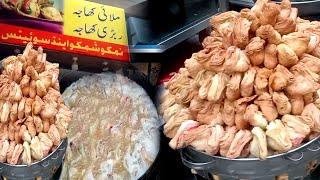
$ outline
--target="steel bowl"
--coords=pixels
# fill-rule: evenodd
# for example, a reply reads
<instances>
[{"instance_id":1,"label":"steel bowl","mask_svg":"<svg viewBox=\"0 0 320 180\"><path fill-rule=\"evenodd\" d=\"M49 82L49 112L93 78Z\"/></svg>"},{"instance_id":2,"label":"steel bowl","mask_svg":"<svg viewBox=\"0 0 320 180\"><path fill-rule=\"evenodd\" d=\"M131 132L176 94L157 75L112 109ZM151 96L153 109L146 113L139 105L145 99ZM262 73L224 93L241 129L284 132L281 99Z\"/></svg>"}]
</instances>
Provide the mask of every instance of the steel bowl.
<instances>
[{"instance_id":1,"label":"steel bowl","mask_svg":"<svg viewBox=\"0 0 320 180\"><path fill-rule=\"evenodd\" d=\"M34 180L39 177L43 180L48 180L52 178L55 174L58 169L61 165L66 151L67 145L67 139L63 139L59 146L58 146L56 150L55 150L46 157L40 161L32 163L31 165L13 165L5 163L0 163L0 175L3 179L14 180Z\"/></svg>"},{"instance_id":2,"label":"steel bowl","mask_svg":"<svg viewBox=\"0 0 320 180\"><path fill-rule=\"evenodd\" d=\"M302 179L308 174L307 167L310 162L316 160L320 161L320 137L319 137L306 143L299 147L285 153L270 156L265 160L261 160L257 158L245 158L231 159L219 156L211 156L199 151L198 151L191 147L183 148L180 152L181 158L184 165L194 170L199 174L207 178L212 174L220 176L220 179L254 179L265 180L274 178L276 176L283 174L288 174L291 179Z\"/></svg>"}]
</instances>

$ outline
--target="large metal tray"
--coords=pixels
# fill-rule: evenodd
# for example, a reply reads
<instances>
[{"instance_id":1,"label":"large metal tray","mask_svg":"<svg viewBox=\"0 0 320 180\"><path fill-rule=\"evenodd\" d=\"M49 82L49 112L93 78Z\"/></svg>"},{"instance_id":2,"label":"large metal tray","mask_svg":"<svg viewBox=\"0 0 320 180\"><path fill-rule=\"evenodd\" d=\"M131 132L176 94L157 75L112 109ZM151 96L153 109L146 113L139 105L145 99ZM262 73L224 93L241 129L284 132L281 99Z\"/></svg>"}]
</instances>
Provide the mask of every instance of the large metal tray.
<instances>
[{"instance_id":1,"label":"large metal tray","mask_svg":"<svg viewBox=\"0 0 320 180\"><path fill-rule=\"evenodd\" d=\"M51 179L54 175L55 173L61 165L64 157L67 146L67 139L64 139L60 144L57 149L50 154L45 158L40 161L33 163L30 165L12 165L4 163L0 163L0 180L3 177L9 180L33 180L40 177L43 180L47 180Z\"/></svg>"},{"instance_id":2,"label":"large metal tray","mask_svg":"<svg viewBox=\"0 0 320 180\"><path fill-rule=\"evenodd\" d=\"M290 179L302 179L308 175L307 167L310 162L314 160L320 160L320 137L319 137L299 147L288 152L271 156L270 156L265 160L261 160L257 158L248 158L230 159L218 156L211 156L198 151L191 147L184 148L180 152L183 164L188 167L195 170L206 178L210 177L210 174L214 174L220 176L221 179L251 179L264 180L273 179L275 176L283 174L288 174Z\"/></svg>"}]
</instances>

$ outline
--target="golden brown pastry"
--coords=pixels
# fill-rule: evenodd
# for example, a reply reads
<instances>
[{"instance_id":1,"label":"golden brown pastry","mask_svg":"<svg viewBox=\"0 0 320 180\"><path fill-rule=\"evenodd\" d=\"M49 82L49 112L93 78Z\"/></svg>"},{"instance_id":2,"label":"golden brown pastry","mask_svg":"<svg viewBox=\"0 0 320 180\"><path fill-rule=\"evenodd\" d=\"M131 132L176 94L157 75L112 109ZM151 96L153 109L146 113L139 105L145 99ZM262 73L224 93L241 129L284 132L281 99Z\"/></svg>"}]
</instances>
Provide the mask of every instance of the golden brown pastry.
<instances>
[{"instance_id":1,"label":"golden brown pastry","mask_svg":"<svg viewBox=\"0 0 320 180\"><path fill-rule=\"evenodd\" d=\"M191 58L186 60L184 63L185 67L188 71L191 77L195 78L199 71L201 71L203 68L201 64L200 65L196 59L197 54L195 53L194 53Z\"/></svg>"},{"instance_id":2,"label":"golden brown pastry","mask_svg":"<svg viewBox=\"0 0 320 180\"><path fill-rule=\"evenodd\" d=\"M208 144L209 148L207 149L207 153L213 155L217 154L219 151L221 141L225 133L225 132L222 126L218 124L212 127L211 128L211 134L208 139Z\"/></svg>"},{"instance_id":3,"label":"golden brown pastry","mask_svg":"<svg viewBox=\"0 0 320 180\"><path fill-rule=\"evenodd\" d=\"M23 153L21 158L23 163L29 165L32 163L31 155L31 151L29 143L25 141L23 144L23 149L24 147Z\"/></svg>"},{"instance_id":4,"label":"golden brown pastry","mask_svg":"<svg viewBox=\"0 0 320 180\"><path fill-rule=\"evenodd\" d=\"M286 89L285 89L288 94L294 96L302 96L309 93L316 92L319 88L319 84L315 83L314 81L307 78L301 75L295 75L293 83L286 87Z\"/></svg>"},{"instance_id":5,"label":"golden brown pastry","mask_svg":"<svg viewBox=\"0 0 320 180\"><path fill-rule=\"evenodd\" d=\"M272 100L272 99L271 95L267 93L263 93L253 102L257 105L258 105L261 110L263 114L266 118L268 121L272 121L276 119L278 117L278 113L277 109L274 104Z\"/></svg>"},{"instance_id":6,"label":"golden brown pastry","mask_svg":"<svg viewBox=\"0 0 320 180\"><path fill-rule=\"evenodd\" d=\"M307 51L310 38L307 34L299 32L294 32L283 36L282 39L282 41L292 49L299 58L303 53L304 53Z\"/></svg>"},{"instance_id":7,"label":"golden brown pastry","mask_svg":"<svg viewBox=\"0 0 320 180\"><path fill-rule=\"evenodd\" d=\"M226 157L233 159L239 157L242 151L247 144L248 143L249 143L252 138L252 135L250 131L246 130L241 130L237 132L231 144L227 154Z\"/></svg>"},{"instance_id":8,"label":"golden brown pastry","mask_svg":"<svg viewBox=\"0 0 320 180\"><path fill-rule=\"evenodd\" d=\"M317 81L319 81L319 75L311 71L303 64L299 63L291 68L291 72L295 75L293 83L288 86L287 85L286 91L288 94L293 95L302 95L302 96L307 94L316 92L320 87Z\"/></svg>"},{"instance_id":9,"label":"golden brown pastry","mask_svg":"<svg viewBox=\"0 0 320 180\"><path fill-rule=\"evenodd\" d=\"M228 126L233 126L235 122L235 111L234 104L233 102L226 99L224 102L223 109L223 122Z\"/></svg>"},{"instance_id":10,"label":"golden brown pastry","mask_svg":"<svg viewBox=\"0 0 320 180\"><path fill-rule=\"evenodd\" d=\"M247 97L252 96L254 88L254 84L255 76L257 72L255 67L250 67L250 69L246 72L245 73L241 82L241 91L240 89L241 93L242 98L243 97Z\"/></svg>"},{"instance_id":11,"label":"golden brown pastry","mask_svg":"<svg viewBox=\"0 0 320 180\"><path fill-rule=\"evenodd\" d=\"M281 36L272 26L268 24L269 25L263 25L258 28L256 32L256 36L257 36L263 39L269 41L267 42L271 44L275 44L277 45L281 43Z\"/></svg>"},{"instance_id":12,"label":"golden brown pastry","mask_svg":"<svg viewBox=\"0 0 320 180\"><path fill-rule=\"evenodd\" d=\"M271 75L269 78L269 89L270 87L272 91L280 91L285 89L288 85L294 81L294 75L285 67L279 64L275 69L275 72L271 74Z\"/></svg>"},{"instance_id":13,"label":"golden brown pastry","mask_svg":"<svg viewBox=\"0 0 320 180\"><path fill-rule=\"evenodd\" d=\"M297 8L292 8L291 6L291 2L288 0L283 0L280 5L281 9L279 16L278 16L276 24L274 26L275 30L276 30L282 35L288 34L295 31L296 27L296 21L298 13L298 12Z\"/></svg>"},{"instance_id":14,"label":"golden brown pastry","mask_svg":"<svg viewBox=\"0 0 320 180\"><path fill-rule=\"evenodd\" d=\"M179 73L174 74L171 78L169 82L166 83L166 87L169 91L170 93L174 95L179 92L182 88L182 86L190 85L191 79L190 77L189 79L189 73L185 68L181 68L179 72Z\"/></svg>"},{"instance_id":15,"label":"golden brown pastry","mask_svg":"<svg viewBox=\"0 0 320 180\"><path fill-rule=\"evenodd\" d=\"M220 104L216 104L208 101L206 101L203 107L204 108L200 110L197 115L197 121L203 124L212 125L221 124L222 126L223 122L222 109L224 107Z\"/></svg>"},{"instance_id":16,"label":"golden brown pastry","mask_svg":"<svg viewBox=\"0 0 320 180\"><path fill-rule=\"evenodd\" d=\"M200 51L196 54L196 56L195 57L197 61L201 64L205 64L211 57L213 54L213 52L209 49L204 49Z\"/></svg>"},{"instance_id":17,"label":"golden brown pastry","mask_svg":"<svg viewBox=\"0 0 320 180\"><path fill-rule=\"evenodd\" d=\"M56 8L52 7L44 7L39 11L41 11L41 15L45 18L51 20L57 21L58 22L62 22L63 20L63 18L61 14Z\"/></svg>"},{"instance_id":18,"label":"golden brown pastry","mask_svg":"<svg viewBox=\"0 0 320 180\"><path fill-rule=\"evenodd\" d=\"M264 7L269 1L270 0L257 0L253 7L252 6L251 11L255 13L257 17L260 17L263 12L262 10Z\"/></svg>"},{"instance_id":19,"label":"golden brown pastry","mask_svg":"<svg viewBox=\"0 0 320 180\"><path fill-rule=\"evenodd\" d=\"M215 145L217 140L218 143L221 135L222 137L223 135L223 130L221 126L219 126L221 130L221 133L215 132L213 135L212 132L213 130L209 127L205 125L198 126L200 125L197 122L192 120L188 120L183 123L179 129L178 132L175 137L171 140L169 144L171 148L176 149L182 148L191 145L200 151L204 151L208 153L208 154L212 154L214 155L219 147ZM209 137L212 135L216 137L217 138L214 138L209 141ZM212 141L214 142L209 142Z\"/></svg>"},{"instance_id":20,"label":"golden brown pastry","mask_svg":"<svg viewBox=\"0 0 320 180\"><path fill-rule=\"evenodd\" d=\"M260 127L264 129L265 129L268 124L268 122L263 115L261 111L260 112L258 106L254 104L249 104L251 105L247 106L245 113L243 118L244 118L245 121L249 122L250 125L256 127Z\"/></svg>"},{"instance_id":21,"label":"golden brown pastry","mask_svg":"<svg viewBox=\"0 0 320 180\"><path fill-rule=\"evenodd\" d=\"M203 99L207 99L208 94L209 90L209 89L211 86L211 81L212 77L210 76L206 78L203 82L199 89L199 90L198 94L199 98Z\"/></svg>"},{"instance_id":22,"label":"golden brown pastry","mask_svg":"<svg viewBox=\"0 0 320 180\"><path fill-rule=\"evenodd\" d=\"M258 28L260 26L260 22L259 19L254 12L247 8L245 8L240 11L240 16L247 19L251 22L250 30L251 32L255 32Z\"/></svg>"},{"instance_id":23,"label":"golden brown pastry","mask_svg":"<svg viewBox=\"0 0 320 180\"><path fill-rule=\"evenodd\" d=\"M225 133L223 137L221 138L220 143L220 153L221 155L226 157L229 149L234 138L236 133L237 133L237 128L234 126L227 126L225 130Z\"/></svg>"},{"instance_id":24,"label":"golden brown pastry","mask_svg":"<svg viewBox=\"0 0 320 180\"><path fill-rule=\"evenodd\" d=\"M227 46L229 46L233 44L233 32L236 18L239 17L239 13L234 11L228 11L228 12L217 15L212 17L212 18L210 21L211 26L220 34L223 39L223 43Z\"/></svg>"},{"instance_id":25,"label":"golden brown pastry","mask_svg":"<svg viewBox=\"0 0 320 180\"><path fill-rule=\"evenodd\" d=\"M184 121L188 120L193 119L193 118L189 110L187 109L182 109L174 116L168 120L164 126L164 133L167 137L172 138L174 137L178 130L180 126Z\"/></svg>"},{"instance_id":26,"label":"golden brown pastry","mask_svg":"<svg viewBox=\"0 0 320 180\"><path fill-rule=\"evenodd\" d=\"M190 104L189 109L192 114L193 117L197 117L198 112L205 107L203 107L205 102L205 101L199 97L197 96L195 96L190 102Z\"/></svg>"},{"instance_id":27,"label":"golden brown pastry","mask_svg":"<svg viewBox=\"0 0 320 180\"><path fill-rule=\"evenodd\" d=\"M168 109L175 104L175 100L173 95L171 94L170 93L168 90L164 90L163 93L160 94L159 101L160 101L159 104L158 110L159 114L163 115L164 111Z\"/></svg>"},{"instance_id":28,"label":"golden brown pastry","mask_svg":"<svg viewBox=\"0 0 320 180\"><path fill-rule=\"evenodd\" d=\"M315 95L314 97L315 93L309 93L303 96L305 106L306 105L307 105L314 102L315 100Z\"/></svg>"},{"instance_id":29,"label":"golden brown pastry","mask_svg":"<svg viewBox=\"0 0 320 180\"><path fill-rule=\"evenodd\" d=\"M239 17L235 19L235 23L233 33L233 44L238 47L241 48L245 48L249 42L249 32L251 24L252 23L245 18Z\"/></svg>"},{"instance_id":30,"label":"golden brown pastry","mask_svg":"<svg viewBox=\"0 0 320 180\"><path fill-rule=\"evenodd\" d=\"M215 47L212 49L205 49L198 52L196 57L195 57L200 64L207 70L214 72L222 72L223 70L223 66L221 65L216 65L222 63L223 63L225 59L225 50L220 47ZM212 55L216 53L216 57Z\"/></svg>"},{"instance_id":31,"label":"golden brown pastry","mask_svg":"<svg viewBox=\"0 0 320 180\"><path fill-rule=\"evenodd\" d=\"M293 147L295 147L299 146L306 137L310 132L311 131L309 125L305 124L304 123L301 118L291 115L284 115L281 120L284 124L286 128L292 143Z\"/></svg>"},{"instance_id":32,"label":"golden brown pastry","mask_svg":"<svg viewBox=\"0 0 320 180\"><path fill-rule=\"evenodd\" d=\"M309 54L303 54L300 59L300 62L304 63L307 67L309 69L315 73L319 73L320 71L320 59L316 57Z\"/></svg>"},{"instance_id":33,"label":"golden brown pastry","mask_svg":"<svg viewBox=\"0 0 320 180\"><path fill-rule=\"evenodd\" d=\"M255 93L258 95L261 95L263 93L268 92L268 79L270 76L272 72L272 71L266 68L257 68L257 71L254 84Z\"/></svg>"},{"instance_id":34,"label":"golden brown pastry","mask_svg":"<svg viewBox=\"0 0 320 180\"><path fill-rule=\"evenodd\" d=\"M304 108L304 101L303 96L289 96L289 99L292 107L291 114L296 115L300 115L302 112Z\"/></svg>"},{"instance_id":35,"label":"golden brown pastry","mask_svg":"<svg viewBox=\"0 0 320 180\"><path fill-rule=\"evenodd\" d=\"M316 107L320 108L320 90L319 88L315 94L314 100L315 98L314 103L316 106Z\"/></svg>"},{"instance_id":36,"label":"golden brown pastry","mask_svg":"<svg viewBox=\"0 0 320 180\"><path fill-rule=\"evenodd\" d=\"M269 124L267 127L266 136L267 134L267 142L269 147L279 152L285 152L291 149L292 147L292 143L290 139L289 132L288 134L287 130L281 121L277 119L269 123Z\"/></svg>"},{"instance_id":37,"label":"golden brown pastry","mask_svg":"<svg viewBox=\"0 0 320 180\"><path fill-rule=\"evenodd\" d=\"M223 73L217 73L211 80L211 84L209 89L207 98L209 101L216 102L220 100L223 96L225 91L225 89L229 80L229 76Z\"/></svg>"},{"instance_id":38,"label":"golden brown pastry","mask_svg":"<svg viewBox=\"0 0 320 180\"><path fill-rule=\"evenodd\" d=\"M259 17L260 23L262 25L269 25L274 26L277 20L277 18L280 13L280 6L272 2L270 2L263 5L261 11L262 12Z\"/></svg>"},{"instance_id":39,"label":"golden brown pastry","mask_svg":"<svg viewBox=\"0 0 320 180\"><path fill-rule=\"evenodd\" d=\"M294 51L294 50L290 48L291 47L285 44L279 44L277 47L278 54L278 58L279 64L283 65L284 66L289 68L290 67L298 63L298 57Z\"/></svg>"},{"instance_id":40,"label":"golden brown pastry","mask_svg":"<svg viewBox=\"0 0 320 180\"><path fill-rule=\"evenodd\" d=\"M257 157L263 160L266 159L267 155L268 155L267 140L266 135L264 130L259 127L255 127L251 130L252 136L253 134L253 139L250 144L250 153L256 157Z\"/></svg>"},{"instance_id":41,"label":"golden brown pastry","mask_svg":"<svg viewBox=\"0 0 320 180\"><path fill-rule=\"evenodd\" d=\"M273 92L272 97L272 99L275 104L277 108L278 113L281 115L290 114L291 112L292 107L288 97L282 92Z\"/></svg>"},{"instance_id":42,"label":"golden brown pastry","mask_svg":"<svg viewBox=\"0 0 320 180\"><path fill-rule=\"evenodd\" d=\"M213 48L211 51L214 55L213 54L210 58L204 65L205 68L211 71L218 73L218 72L222 72L224 70L223 65L224 61L225 63L226 54L226 50L221 47L215 47L217 48Z\"/></svg>"},{"instance_id":43,"label":"golden brown pastry","mask_svg":"<svg viewBox=\"0 0 320 180\"><path fill-rule=\"evenodd\" d=\"M203 86L206 81L206 80L210 79L211 81L211 79L215 73L207 70L203 70L199 71L197 75L194 79L196 84L196 86L200 88L202 86Z\"/></svg>"},{"instance_id":44,"label":"golden brown pastry","mask_svg":"<svg viewBox=\"0 0 320 180\"><path fill-rule=\"evenodd\" d=\"M7 153L9 149L9 141L7 140L3 140L5 141L0 141L0 162L4 163L5 162L7 161Z\"/></svg>"},{"instance_id":45,"label":"golden brown pastry","mask_svg":"<svg viewBox=\"0 0 320 180\"><path fill-rule=\"evenodd\" d=\"M20 144L16 144L12 153L12 157L9 159L7 159L7 162L10 164L17 164L20 159L20 155L22 154L23 150L23 146Z\"/></svg>"},{"instance_id":46,"label":"golden brown pastry","mask_svg":"<svg viewBox=\"0 0 320 180\"><path fill-rule=\"evenodd\" d=\"M301 115L302 117L305 116L311 118L314 123L314 125L311 129L311 130L316 132L320 132L320 110L312 103L311 103L306 106L305 106Z\"/></svg>"},{"instance_id":47,"label":"golden brown pastry","mask_svg":"<svg viewBox=\"0 0 320 180\"><path fill-rule=\"evenodd\" d=\"M187 145L188 142L184 141L185 136L188 136L192 134L193 133L187 133L189 134L185 133L191 129L199 127L199 123L195 121L191 120L188 120L182 123L174 137L173 137L169 143L169 146L174 149L178 149Z\"/></svg>"},{"instance_id":48,"label":"golden brown pastry","mask_svg":"<svg viewBox=\"0 0 320 180\"><path fill-rule=\"evenodd\" d=\"M226 59L224 65L225 72L226 71L231 73L238 72L244 72L248 70L249 68L250 62L248 58L245 53L240 49L234 46L230 46L227 50Z\"/></svg>"},{"instance_id":49,"label":"golden brown pastry","mask_svg":"<svg viewBox=\"0 0 320 180\"><path fill-rule=\"evenodd\" d=\"M299 63L294 66L290 68L290 71L295 75L301 75L312 81L317 82L320 80L320 76L316 73L315 73L308 68L304 63Z\"/></svg>"},{"instance_id":50,"label":"golden brown pastry","mask_svg":"<svg viewBox=\"0 0 320 180\"><path fill-rule=\"evenodd\" d=\"M226 92L226 98L231 101L233 101L239 99L241 95L240 86L242 76L241 73L235 73L233 74L232 74L230 79L227 85Z\"/></svg>"},{"instance_id":51,"label":"golden brown pastry","mask_svg":"<svg viewBox=\"0 0 320 180\"><path fill-rule=\"evenodd\" d=\"M211 26L214 28L219 29L219 25L220 26L225 23L232 22L236 19L235 18L239 16L239 13L235 11L227 11L229 12L222 13L218 15L212 17L212 19L210 21Z\"/></svg>"},{"instance_id":52,"label":"golden brown pastry","mask_svg":"<svg viewBox=\"0 0 320 180\"><path fill-rule=\"evenodd\" d=\"M221 36L217 33L214 31L212 31L211 35L206 37L206 39L205 37L202 43L203 48L206 49L214 49L212 48L223 46L222 40L223 41Z\"/></svg>"},{"instance_id":53,"label":"golden brown pastry","mask_svg":"<svg viewBox=\"0 0 320 180\"><path fill-rule=\"evenodd\" d=\"M255 94L254 96L242 98L239 99L234 102L235 112L235 124L238 130L239 129L245 129L249 127L249 122L244 119L244 116L248 103L254 100L257 96Z\"/></svg>"},{"instance_id":54,"label":"golden brown pastry","mask_svg":"<svg viewBox=\"0 0 320 180\"><path fill-rule=\"evenodd\" d=\"M274 44L268 44L265 48L265 49L264 66L269 69L273 69L278 65L277 50L277 46Z\"/></svg>"},{"instance_id":55,"label":"golden brown pastry","mask_svg":"<svg viewBox=\"0 0 320 180\"><path fill-rule=\"evenodd\" d=\"M265 45L265 40L264 40L259 37L255 37L251 39L249 44L246 47L245 51L249 58L252 65L257 66L263 63L264 62L265 54L264 43Z\"/></svg>"}]
</instances>

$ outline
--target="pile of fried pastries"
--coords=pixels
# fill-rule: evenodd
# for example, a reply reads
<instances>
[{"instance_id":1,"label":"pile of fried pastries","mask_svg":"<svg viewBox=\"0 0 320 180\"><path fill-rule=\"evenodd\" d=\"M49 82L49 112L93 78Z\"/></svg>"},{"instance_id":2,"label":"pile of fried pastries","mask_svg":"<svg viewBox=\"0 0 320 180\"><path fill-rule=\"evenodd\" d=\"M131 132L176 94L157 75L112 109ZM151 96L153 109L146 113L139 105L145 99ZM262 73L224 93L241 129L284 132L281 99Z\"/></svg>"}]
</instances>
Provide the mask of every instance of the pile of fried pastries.
<instances>
[{"instance_id":1,"label":"pile of fried pastries","mask_svg":"<svg viewBox=\"0 0 320 180\"><path fill-rule=\"evenodd\" d=\"M66 138L68 125L72 118L72 112L65 106L59 90L59 83L58 79L59 73L59 65L55 63L46 62L46 55L40 46L37 50L33 49L31 42L26 47L22 55L6 57L2 62L3 71L0 77L0 162L12 164L30 164L34 162L39 161L44 158L58 147L62 139Z\"/></svg>"},{"instance_id":2,"label":"pile of fried pastries","mask_svg":"<svg viewBox=\"0 0 320 180\"><path fill-rule=\"evenodd\" d=\"M210 22L213 29L212 33L203 40L203 50L193 54L191 58L186 60L183 67L164 85L166 89L162 95L159 110L165 121L164 132L167 137L172 138L169 145L174 149L191 146L210 155L220 155L231 159L242 157L257 157L264 160L271 155L286 152L300 146L304 143L318 137L320 130L320 83L320 43L320 22L305 20L297 17L298 9L292 7L290 0L284 0L279 4L265 0L258 0L252 9L243 9L239 12L229 11L212 17Z\"/></svg>"}]
</instances>

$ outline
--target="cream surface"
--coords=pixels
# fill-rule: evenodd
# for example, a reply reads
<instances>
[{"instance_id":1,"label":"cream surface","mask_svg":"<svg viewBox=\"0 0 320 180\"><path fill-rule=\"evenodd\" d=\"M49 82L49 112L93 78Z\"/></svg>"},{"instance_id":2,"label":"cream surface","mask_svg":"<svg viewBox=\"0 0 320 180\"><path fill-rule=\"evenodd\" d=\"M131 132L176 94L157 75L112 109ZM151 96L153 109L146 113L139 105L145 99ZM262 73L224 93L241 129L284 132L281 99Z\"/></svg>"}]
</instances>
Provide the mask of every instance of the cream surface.
<instances>
[{"instance_id":1,"label":"cream surface","mask_svg":"<svg viewBox=\"0 0 320 180\"><path fill-rule=\"evenodd\" d=\"M85 77L74 83L63 93L63 97L67 106L71 109L74 115L68 134L69 144L63 170L64 170L62 179L137 179L143 175L149 168L155 159L159 151L160 138L158 128L160 124L156 110L152 102L144 90L134 82L121 75L109 73Z\"/></svg>"}]
</instances>

